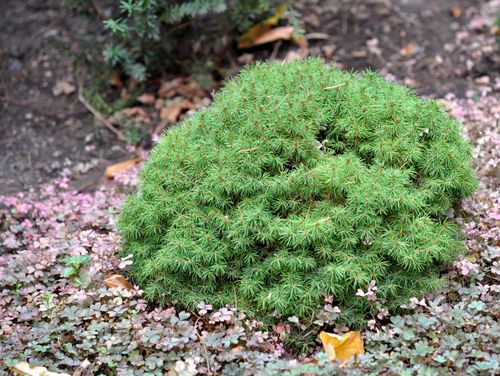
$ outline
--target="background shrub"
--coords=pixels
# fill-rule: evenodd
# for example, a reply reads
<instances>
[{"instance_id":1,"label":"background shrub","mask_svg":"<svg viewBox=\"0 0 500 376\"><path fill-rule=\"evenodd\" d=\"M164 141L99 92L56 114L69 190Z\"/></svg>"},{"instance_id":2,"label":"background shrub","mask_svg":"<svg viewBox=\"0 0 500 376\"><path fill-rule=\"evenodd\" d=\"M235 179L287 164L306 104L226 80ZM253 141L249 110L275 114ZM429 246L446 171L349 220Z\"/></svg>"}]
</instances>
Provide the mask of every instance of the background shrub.
<instances>
[{"instance_id":1,"label":"background shrub","mask_svg":"<svg viewBox=\"0 0 500 376\"><path fill-rule=\"evenodd\" d=\"M219 307L230 303L251 312L308 317L321 304L323 295L332 295L343 310L343 319L355 324L370 308L370 300L355 295L358 289L366 289L372 280L378 285L377 295L393 310L413 296L420 296L444 285L446 281L440 277L440 267L454 259L462 248L457 229L446 217L449 208L475 190L476 182L470 165L471 151L461 134L461 128L436 101L419 99L408 88L387 82L371 71L358 75L344 72L313 59L303 62L280 64L257 64L226 84L210 108L199 112L165 135L153 151L142 172L139 193L126 199L119 221L125 252L134 254L133 279L143 287L148 298L162 303L175 301L194 308L201 300Z\"/></svg>"},{"instance_id":2,"label":"background shrub","mask_svg":"<svg viewBox=\"0 0 500 376\"><path fill-rule=\"evenodd\" d=\"M192 60L193 50L192 45L196 42L203 45L203 53L208 56L214 49L226 47L238 34L247 30L254 24L273 14L278 6L288 5L289 1L283 0L183 0L179 1L163 0L148 1L140 0L120 0L120 16L105 21L106 28L111 31L114 41L106 50L106 59L109 63L122 67L126 73L141 81L145 79L147 73L157 73L168 67L174 66L188 59Z\"/></svg>"}]
</instances>

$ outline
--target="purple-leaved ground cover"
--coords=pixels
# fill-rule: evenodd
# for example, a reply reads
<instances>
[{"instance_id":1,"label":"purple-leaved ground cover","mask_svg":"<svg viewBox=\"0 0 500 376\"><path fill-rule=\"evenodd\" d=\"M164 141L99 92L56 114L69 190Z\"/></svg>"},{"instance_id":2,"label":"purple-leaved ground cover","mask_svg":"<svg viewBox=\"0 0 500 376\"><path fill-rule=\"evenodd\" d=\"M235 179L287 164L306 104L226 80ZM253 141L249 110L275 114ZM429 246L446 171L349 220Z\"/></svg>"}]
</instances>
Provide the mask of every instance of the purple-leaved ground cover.
<instances>
[{"instance_id":1,"label":"purple-leaved ground cover","mask_svg":"<svg viewBox=\"0 0 500 376\"><path fill-rule=\"evenodd\" d=\"M293 317L266 332L260 323L229 307L216 311L201 301L197 312L180 311L172 307L157 308L148 304L137 287L132 291L106 288L103 281L107 275L124 273L133 260L129 258L118 259L120 240L114 228L115 219L126 191L136 186L138 167L116 177L116 184L104 185L92 193L80 193L69 190L70 172L43 188L0 199L0 374L7 374L9 367L21 361L46 367L51 371L82 375L190 375L201 374L254 375L348 374L496 374L499 369L499 335L500 219L500 194L498 187L500 152L500 99L486 96L474 99L456 99L451 96L444 101L450 112L465 124L465 133L474 145L475 167L481 182L480 192L449 215L462 225L468 252L448 269L449 287L423 300L412 299L406 306L409 314L390 317L377 297L377 287L373 283L357 293L372 302L373 317L363 335L367 352L356 367L348 368L330 364L319 346L312 352L298 356L287 351L284 345L291 331L313 330L319 332L324 325L341 333L349 328L331 327L339 312L332 297L325 297L325 309L318 314L314 327L305 327ZM67 259L72 256L90 256L89 261L76 265ZM86 359L91 363L86 369L79 367ZM69 265L74 265L74 273L65 273Z\"/></svg>"}]
</instances>

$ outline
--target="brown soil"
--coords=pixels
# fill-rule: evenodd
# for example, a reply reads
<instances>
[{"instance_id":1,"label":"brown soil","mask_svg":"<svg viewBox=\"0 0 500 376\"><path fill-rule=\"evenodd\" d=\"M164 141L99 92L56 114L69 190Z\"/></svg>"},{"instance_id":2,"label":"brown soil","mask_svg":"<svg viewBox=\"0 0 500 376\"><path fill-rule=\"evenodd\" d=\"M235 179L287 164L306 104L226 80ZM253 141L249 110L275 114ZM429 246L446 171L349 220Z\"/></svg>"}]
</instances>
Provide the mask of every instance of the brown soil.
<instances>
[{"instance_id":1,"label":"brown soil","mask_svg":"<svg viewBox=\"0 0 500 376\"><path fill-rule=\"evenodd\" d=\"M37 1L3 0L0 4L0 103L1 114L0 127L0 195L31 188L49 180L66 168L78 172L74 186L78 189L92 189L102 176L102 172L108 164L128 158L124 143L117 140L116 136L98 123L79 101L76 93L54 95L54 87L62 82L74 85L72 67L81 40L96 44L104 39L101 21L88 19L73 14L57 0ZM347 69L361 70L368 68L381 70L383 74L411 86L421 95L441 97L450 92L461 98L479 77L488 76L492 81L500 76L500 60L497 48L476 43L476 39L485 41L487 31L471 31L466 27L486 0L304 0L296 3L304 23L309 46L305 53L320 56ZM279 43L246 51L250 59L284 58L298 51L292 43ZM468 34L462 43L457 43L457 33L467 30ZM454 16L450 11L453 6L462 13ZM473 65L467 68L467 60L473 61Z\"/></svg>"},{"instance_id":2,"label":"brown soil","mask_svg":"<svg viewBox=\"0 0 500 376\"><path fill-rule=\"evenodd\" d=\"M439 97L451 92L463 97L466 88L472 79L490 73L495 67L487 62L480 62L472 72L467 72L463 55L455 42L457 32L464 28L484 1L478 0L382 0L348 1L329 0L316 1L317 6L309 7L306 18L309 22L308 33L313 32L326 33L329 38L312 42L310 47L312 51L348 69L362 70L368 68L385 71L393 75L400 81L412 86L419 94ZM463 13L458 17L453 17L451 12L453 6Z\"/></svg>"},{"instance_id":3,"label":"brown soil","mask_svg":"<svg viewBox=\"0 0 500 376\"><path fill-rule=\"evenodd\" d=\"M117 141L114 135L95 122L93 117L78 101L76 91L69 95L62 94L55 96L53 91L58 81L71 79L75 38L100 37L89 33L100 28L99 21L92 22L82 17L75 17L56 0L39 1L35 0L26 1L4 0L0 3L0 24L2 28L0 35L0 182L0 194L29 189L56 176L66 167L83 172L74 184L77 189L91 188L102 175L102 171L109 163L125 158L124 144Z\"/></svg>"}]
</instances>

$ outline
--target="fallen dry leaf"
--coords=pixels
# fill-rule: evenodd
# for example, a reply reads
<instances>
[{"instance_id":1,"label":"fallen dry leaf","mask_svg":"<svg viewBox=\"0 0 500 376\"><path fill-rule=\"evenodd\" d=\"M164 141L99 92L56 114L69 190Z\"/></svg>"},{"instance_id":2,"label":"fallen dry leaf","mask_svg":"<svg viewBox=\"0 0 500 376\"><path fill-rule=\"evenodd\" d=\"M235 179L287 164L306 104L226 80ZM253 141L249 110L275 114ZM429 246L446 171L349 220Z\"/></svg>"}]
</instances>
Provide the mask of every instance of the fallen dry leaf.
<instances>
[{"instance_id":1,"label":"fallen dry leaf","mask_svg":"<svg viewBox=\"0 0 500 376\"><path fill-rule=\"evenodd\" d=\"M121 77L121 74L115 71L116 72L112 72L110 76L110 83L114 86L119 88L123 87L123 81Z\"/></svg>"},{"instance_id":2,"label":"fallen dry leaf","mask_svg":"<svg viewBox=\"0 0 500 376\"><path fill-rule=\"evenodd\" d=\"M138 107L129 107L131 108L126 108L121 111L121 115L122 114L128 117L137 117L146 118L147 116L146 112L142 108Z\"/></svg>"},{"instance_id":3,"label":"fallen dry leaf","mask_svg":"<svg viewBox=\"0 0 500 376\"><path fill-rule=\"evenodd\" d=\"M136 158L136 159L129 160L121 162L111 165L107 167L104 174L106 178L112 179L115 175L118 172L127 170L133 167L142 160L140 158Z\"/></svg>"},{"instance_id":4,"label":"fallen dry leaf","mask_svg":"<svg viewBox=\"0 0 500 376\"><path fill-rule=\"evenodd\" d=\"M357 59L358 58L364 58L368 56L368 51L366 50L353 50L351 53L351 55L352 57Z\"/></svg>"},{"instance_id":5,"label":"fallen dry leaf","mask_svg":"<svg viewBox=\"0 0 500 376\"><path fill-rule=\"evenodd\" d=\"M162 98L168 98L172 97L176 94L176 90L178 86L182 84L183 80L183 78L181 77L177 77L170 81L166 81L162 82L162 83L159 90L158 91L158 96Z\"/></svg>"},{"instance_id":6,"label":"fallen dry leaf","mask_svg":"<svg viewBox=\"0 0 500 376\"><path fill-rule=\"evenodd\" d=\"M188 81L188 82L178 85L176 89L177 93L186 98L191 100L196 97L202 97L205 95L205 91L203 90L199 84L194 81Z\"/></svg>"},{"instance_id":7,"label":"fallen dry leaf","mask_svg":"<svg viewBox=\"0 0 500 376\"><path fill-rule=\"evenodd\" d=\"M496 36L500 36L500 27L494 26L490 29L490 34Z\"/></svg>"},{"instance_id":8,"label":"fallen dry leaf","mask_svg":"<svg viewBox=\"0 0 500 376\"><path fill-rule=\"evenodd\" d=\"M122 288L128 290L133 290L134 288L126 279L126 278L121 275L116 274L111 276L104 279L104 284L109 288Z\"/></svg>"},{"instance_id":9,"label":"fallen dry leaf","mask_svg":"<svg viewBox=\"0 0 500 376\"><path fill-rule=\"evenodd\" d=\"M81 362L80 366L74 371L72 376L89 376L93 374L93 373L89 368L89 366L92 364L87 360L89 359L85 359L85 360Z\"/></svg>"},{"instance_id":10,"label":"fallen dry leaf","mask_svg":"<svg viewBox=\"0 0 500 376\"><path fill-rule=\"evenodd\" d=\"M461 16L462 14L462 10L461 8L457 6L453 6L450 10L450 15L451 13L452 17L457 18Z\"/></svg>"},{"instance_id":11,"label":"fallen dry leaf","mask_svg":"<svg viewBox=\"0 0 500 376\"><path fill-rule=\"evenodd\" d=\"M328 356L330 361L337 360L344 362L350 359L350 358L359 354L364 354L364 345L359 331L351 331L341 336L322 331L320 334L320 338L322 342L324 349Z\"/></svg>"},{"instance_id":12,"label":"fallen dry leaf","mask_svg":"<svg viewBox=\"0 0 500 376\"><path fill-rule=\"evenodd\" d=\"M160 116L160 120L166 120L170 122L175 123L178 119L181 114L184 110L193 109L194 107L193 103L186 99L182 98L176 98L170 105L161 109Z\"/></svg>"},{"instance_id":13,"label":"fallen dry leaf","mask_svg":"<svg viewBox=\"0 0 500 376\"><path fill-rule=\"evenodd\" d=\"M415 43L411 42L406 45L400 50L400 54L405 57L407 57L411 56L415 54L417 50L417 46Z\"/></svg>"},{"instance_id":14,"label":"fallen dry leaf","mask_svg":"<svg viewBox=\"0 0 500 376\"><path fill-rule=\"evenodd\" d=\"M290 325L280 322L275 326L274 331L278 334L280 339L283 340L286 338L288 332L289 334L290 330Z\"/></svg>"},{"instance_id":15,"label":"fallen dry leaf","mask_svg":"<svg viewBox=\"0 0 500 376\"><path fill-rule=\"evenodd\" d=\"M153 106L156 100L155 95L145 93L137 97L137 101L145 105L151 106L152 104Z\"/></svg>"},{"instance_id":16,"label":"fallen dry leaf","mask_svg":"<svg viewBox=\"0 0 500 376\"><path fill-rule=\"evenodd\" d=\"M255 45L254 42L257 38L270 30L273 26L277 25L279 21L283 15L286 9L286 5L283 5L276 10L275 14L271 17L251 27L249 31L240 36L240 40L238 44L238 48L241 49L249 48Z\"/></svg>"},{"instance_id":17,"label":"fallen dry leaf","mask_svg":"<svg viewBox=\"0 0 500 376\"><path fill-rule=\"evenodd\" d=\"M66 80L61 80L57 81L54 87L53 86L52 92L54 96L58 96L62 94L68 95L73 93L76 89L75 85L72 84L69 80L65 79Z\"/></svg>"},{"instance_id":18,"label":"fallen dry leaf","mask_svg":"<svg viewBox=\"0 0 500 376\"><path fill-rule=\"evenodd\" d=\"M238 44L238 49L243 49L252 47L272 42L280 40L289 40L292 38L294 29L293 26L285 26L281 27L278 27L267 31L262 33L251 40L243 41Z\"/></svg>"},{"instance_id":19,"label":"fallen dry leaf","mask_svg":"<svg viewBox=\"0 0 500 376\"><path fill-rule=\"evenodd\" d=\"M302 60L304 59L308 56L310 52L308 48L300 48L296 50L292 50L288 52L284 59L284 61Z\"/></svg>"},{"instance_id":20,"label":"fallen dry leaf","mask_svg":"<svg viewBox=\"0 0 500 376\"><path fill-rule=\"evenodd\" d=\"M156 126L152 134L153 135L160 136L163 131L170 123L168 120L161 120Z\"/></svg>"},{"instance_id":21,"label":"fallen dry leaf","mask_svg":"<svg viewBox=\"0 0 500 376\"><path fill-rule=\"evenodd\" d=\"M57 373L48 371L47 368L38 366L30 366L28 362L23 361L13 366L11 370L14 374L22 376L71 376L66 373Z\"/></svg>"},{"instance_id":22,"label":"fallen dry leaf","mask_svg":"<svg viewBox=\"0 0 500 376\"><path fill-rule=\"evenodd\" d=\"M334 52L336 48L336 46L332 44L333 45L325 45L321 48L323 52L327 58L331 58L332 57Z\"/></svg>"},{"instance_id":23,"label":"fallen dry leaf","mask_svg":"<svg viewBox=\"0 0 500 376\"><path fill-rule=\"evenodd\" d=\"M182 96L191 100L196 97L201 97L205 96L205 92L198 83L194 81L185 79L180 77L179 77L167 82L163 82L158 92L158 96L162 98L171 98L177 94Z\"/></svg>"},{"instance_id":24,"label":"fallen dry leaf","mask_svg":"<svg viewBox=\"0 0 500 376\"><path fill-rule=\"evenodd\" d=\"M167 107L161 109L160 114L160 118L161 120L165 120L169 122L175 123L179 117L183 109L180 107L173 105L175 106L171 106Z\"/></svg>"},{"instance_id":25,"label":"fallen dry leaf","mask_svg":"<svg viewBox=\"0 0 500 376\"><path fill-rule=\"evenodd\" d=\"M156 100L154 104L154 108L158 110L162 110L161 109L163 106L165 102L165 100L160 98L156 99Z\"/></svg>"}]
</instances>

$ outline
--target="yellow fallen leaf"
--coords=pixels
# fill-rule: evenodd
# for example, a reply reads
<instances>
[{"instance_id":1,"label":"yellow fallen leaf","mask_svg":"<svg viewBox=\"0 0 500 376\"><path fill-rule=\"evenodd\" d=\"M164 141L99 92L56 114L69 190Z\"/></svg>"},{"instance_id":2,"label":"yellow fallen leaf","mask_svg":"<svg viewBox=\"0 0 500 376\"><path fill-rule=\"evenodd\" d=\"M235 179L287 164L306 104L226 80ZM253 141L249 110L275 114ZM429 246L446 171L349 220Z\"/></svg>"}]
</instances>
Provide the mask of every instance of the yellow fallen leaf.
<instances>
[{"instance_id":1,"label":"yellow fallen leaf","mask_svg":"<svg viewBox=\"0 0 500 376\"><path fill-rule=\"evenodd\" d=\"M320 338L322 342L324 349L328 356L330 361L339 360L343 362L349 360L352 356L356 356L359 354L364 354L364 345L359 331L351 331L341 336L322 331L320 334Z\"/></svg>"},{"instance_id":2,"label":"yellow fallen leaf","mask_svg":"<svg viewBox=\"0 0 500 376\"><path fill-rule=\"evenodd\" d=\"M275 26L279 21L285 12L287 8L287 5L285 4L277 8L275 14L262 22L261 24L266 24L271 26Z\"/></svg>"},{"instance_id":3,"label":"yellow fallen leaf","mask_svg":"<svg viewBox=\"0 0 500 376\"><path fill-rule=\"evenodd\" d=\"M121 162L111 165L107 167L104 174L106 178L112 179L115 175L118 172L127 170L133 167L142 160L140 158L136 158L136 159L129 160Z\"/></svg>"},{"instance_id":4,"label":"yellow fallen leaf","mask_svg":"<svg viewBox=\"0 0 500 376\"><path fill-rule=\"evenodd\" d=\"M121 275L116 274L111 276L104 279L104 284L109 288L116 288L120 287L127 290L133 290L134 288L126 279L126 278Z\"/></svg>"},{"instance_id":5,"label":"yellow fallen leaf","mask_svg":"<svg viewBox=\"0 0 500 376\"><path fill-rule=\"evenodd\" d=\"M451 13L452 17L457 18L461 16L462 14L462 9L460 7L454 6L450 8L450 15Z\"/></svg>"},{"instance_id":6,"label":"yellow fallen leaf","mask_svg":"<svg viewBox=\"0 0 500 376\"><path fill-rule=\"evenodd\" d=\"M22 376L71 376L66 373L57 373L48 371L45 367L35 366L31 366L26 362L20 362L12 367L11 370L14 374Z\"/></svg>"},{"instance_id":7,"label":"yellow fallen leaf","mask_svg":"<svg viewBox=\"0 0 500 376\"><path fill-rule=\"evenodd\" d=\"M283 5L276 10L275 14L271 17L255 25L248 31L241 36L238 44L238 48L241 49L249 48L256 45L254 41L267 32L274 26L277 25L286 10L287 6Z\"/></svg>"}]
</instances>

